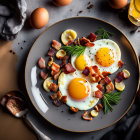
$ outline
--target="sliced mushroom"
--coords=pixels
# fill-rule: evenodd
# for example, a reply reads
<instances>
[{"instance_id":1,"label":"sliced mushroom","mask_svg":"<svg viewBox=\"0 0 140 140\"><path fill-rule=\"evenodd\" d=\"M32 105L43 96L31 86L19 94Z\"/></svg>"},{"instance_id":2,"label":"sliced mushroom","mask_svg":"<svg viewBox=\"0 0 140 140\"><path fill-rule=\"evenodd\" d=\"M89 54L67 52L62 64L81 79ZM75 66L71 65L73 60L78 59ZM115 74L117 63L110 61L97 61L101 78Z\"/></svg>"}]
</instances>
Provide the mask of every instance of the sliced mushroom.
<instances>
[{"instance_id":1,"label":"sliced mushroom","mask_svg":"<svg viewBox=\"0 0 140 140\"><path fill-rule=\"evenodd\" d=\"M60 60L64 58L66 56L66 52L63 50L59 50L56 54L56 58L60 59Z\"/></svg>"},{"instance_id":2,"label":"sliced mushroom","mask_svg":"<svg viewBox=\"0 0 140 140\"><path fill-rule=\"evenodd\" d=\"M91 121L93 119L90 115L89 117L88 111L85 111L83 115L82 113L82 118L85 120Z\"/></svg>"},{"instance_id":3,"label":"sliced mushroom","mask_svg":"<svg viewBox=\"0 0 140 140\"><path fill-rule=\"evenodd\" d=\"M77 111L78 113L79 109L72 106L70 108L71 111L76 113Z\"/></svg>"},{"instance_id":4,"label":"sliced mushroom","mask_svg":"<svg viewBox=\"0 0 140 140\"><path fill-rule=\"evenodd\" d=\"M124 74L124 78L127 79L130 77L130 72L128 70L124 69L122 71Z\"/></svg>"},{"instance_id":5,"label":"sliced mushroom","mask_svg":"<svg viewBox=\"0 0 140 140\"><path fill-rule=\"evenodd\" d=\"M115 88L119 91L123 91L125 89L125 85L123 81L119 83L115 81Z\"/></svg>"},{"instance_id":6,"label":"sliced mushroom","mask_svg":"<svg viewBox=\"0 0 140 140\"><path fill-rule=\"evenodd\" d=\"M94 117L98 116L98 112L96 110L92 110L90 113L92 117Z\"/></svg>"},{"instance_id":7,"label":"sliced mushroom","mask_svg":"<svg viewBox=\"0 0 140 140\"><path fill-rule=\"evenodd\" d=\"M44 90L48 92L50 92L49 86L50 88L51 83L53 83L52 77L49 77L44 81L43 86Z\"/></svg>"}]
</instances>

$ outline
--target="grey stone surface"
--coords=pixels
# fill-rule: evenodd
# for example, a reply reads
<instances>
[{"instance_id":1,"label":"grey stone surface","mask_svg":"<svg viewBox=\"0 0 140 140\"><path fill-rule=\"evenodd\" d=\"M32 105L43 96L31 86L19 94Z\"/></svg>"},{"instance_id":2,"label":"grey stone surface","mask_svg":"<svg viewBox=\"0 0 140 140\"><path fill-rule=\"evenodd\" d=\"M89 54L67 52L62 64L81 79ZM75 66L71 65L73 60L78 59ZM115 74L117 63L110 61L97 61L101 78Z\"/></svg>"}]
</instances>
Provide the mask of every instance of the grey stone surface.
<instances>
[{"instance_id":1,"label":"grey stone surface","mask_svg":"<svg viewBox=\"0 0 140 140\"><path fill-rule=\"evenodd\" d=\"M27 2L28 7L27 14L28 17L34 9L40 7L44 7L48 9L50 15L50 19L48 24L47 25L47 26L42 29L33 29L29 27L28 21L26 22L24 27L20 33L18 35L12 47L17 54L18 56L18 60L17 69L19 72L20 77L21 77L19 81L20 83L25 81L21 75L24 75L24 64L26 60L27 55L33 43L38 35L45 29L49 26L56 22L66 18L80 16L85 16L98 18L106 21L112 24L122 31L128 38L132 44L137 53L138 57L140 54L140 32L137 31L133 33L132 32L135 28L135 26L130 23L129 22L127 18L127 13L125 16L125 12L120 10L114 10L109 7L106 1L106 0L73 0L73 1L70 5L63 7L56 7L52 4L50 0L26 0ZM98 140L100 137L102 135L113 128L115 126L112 126L103 130L97 132L83 133L77 133L67 132L59 129L53 126L47 122L41 117L39 116L37 112L33 109L31 114L30 115L34 121L34 122L39 129L54 140L85 140L89 140L91 139ZM94 6L91 10L87 9L88 3L90 1ZM77 13L82 10L83 12L79 14ZM21 83L21 88L24 88ZM20 48L22 47L23 49Z\"/></svg>"}]
</instances>

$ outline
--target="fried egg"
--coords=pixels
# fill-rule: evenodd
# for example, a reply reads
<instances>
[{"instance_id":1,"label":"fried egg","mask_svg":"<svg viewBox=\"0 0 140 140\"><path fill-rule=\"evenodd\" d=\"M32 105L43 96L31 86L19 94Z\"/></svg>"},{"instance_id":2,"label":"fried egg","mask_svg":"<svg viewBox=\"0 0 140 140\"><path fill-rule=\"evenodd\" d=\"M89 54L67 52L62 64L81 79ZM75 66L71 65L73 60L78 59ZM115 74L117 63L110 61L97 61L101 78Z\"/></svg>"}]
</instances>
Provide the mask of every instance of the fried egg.
<instances>
[{"instance_id":1,"label":"fried egg","mask_svg":"<svg viewBox=\"0 0 140 140\"><path fill-rule=\"evenodd\" d=\"M80 110L87 110L95 106L97 103L99 99L94 97L94 91L96 91L98 90L96 86L97 86L98 83L89 83L83 76L78 74L78 73L75 72L70 74L61 73L58 80L59 89L61 92L62 96L67 96L67 100L66 104L71 107L72 106L79 109Z\"/></svg>"},{"instance_id":2,"label":"fried egg","mask_svg":"<svg viewBox=\"0 0 140 140\"><path fill-rule=\"evenodd\" d=\"M78 57L74 56L72 56L71 61L72 66L77 70L79 71L83 71L86 66L92 66L97 65L101 72L105 71L113 73L117 71L119 67L118 66L118 62L121 58L121 52L118 45L113 41L109 39L102 39L94 42L95 45L92 47L86 47L84 54L82 54Z\"/></svg>"}]
</instances>

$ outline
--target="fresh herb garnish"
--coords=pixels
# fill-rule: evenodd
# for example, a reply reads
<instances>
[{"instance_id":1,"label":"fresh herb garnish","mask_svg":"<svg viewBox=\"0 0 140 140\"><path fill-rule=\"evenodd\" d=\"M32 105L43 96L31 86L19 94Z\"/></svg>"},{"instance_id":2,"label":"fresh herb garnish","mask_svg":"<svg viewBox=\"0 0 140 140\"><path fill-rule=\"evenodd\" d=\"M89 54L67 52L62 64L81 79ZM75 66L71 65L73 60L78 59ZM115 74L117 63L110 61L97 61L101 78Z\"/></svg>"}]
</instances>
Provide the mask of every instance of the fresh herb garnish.
<instances>
[{"instance_id":1,"label":"fresh herb garnish","mask_svg":"<svg viewBox=\"0 0 140 140\"><path fill-rule=\"evenodd\" d=\"M113 106L112 108L111 104L118 104L119 100L120 100L120 96L121 92L117 92L113 94L112 91L111 93L107 93L103 95L102 102L102 103L104 107L104 112L105 114L109 112L107 111L113 111Z\"/></svg>"},{"instance_id":2,"label":"fresh herb garnish","mask_svg":"<svg viewBox=\"0 0 140 140\"><path fill-rule=\"evenodd\" d=\"M113 34L112 33L107 31L103 28L100 27L95 33L97 36L98 34L98 39L109 39L109 36L110 38Z\"/></svg>"},{"instance_id":3,"label":"fresh herb garnish","mask_svg":"<svg viewBox=\"0 0 140 140\"><path fill-rule=\"evenodd\" d=\"M70 55L68 56L73 55L79 56L83 53L84 53L86 47L81 45L77 45L75 46L63 46L62 49L66 51L67 55Z\"/></svg>"}]
</instances>

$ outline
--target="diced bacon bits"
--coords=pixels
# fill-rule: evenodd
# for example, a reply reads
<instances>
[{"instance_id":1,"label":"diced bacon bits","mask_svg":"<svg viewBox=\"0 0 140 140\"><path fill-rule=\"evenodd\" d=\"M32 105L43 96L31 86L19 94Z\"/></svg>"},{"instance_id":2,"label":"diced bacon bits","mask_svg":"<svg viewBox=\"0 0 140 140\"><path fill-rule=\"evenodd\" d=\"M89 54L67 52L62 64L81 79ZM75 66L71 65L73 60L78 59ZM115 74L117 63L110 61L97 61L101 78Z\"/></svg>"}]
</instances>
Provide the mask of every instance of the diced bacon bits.
<instances>
[{"instance_id":1,"label":"diced bacon bits","mask_svg":"<svg viewBox=\"0 0 140 140\"><path fill-rule=\"evenodd\" d=\"M56 99L54 100L53 101L54 105L58 107L61 106L62 102L60 100Z\"/></svg>"},{"instance_id":2,"label":"diced bacon bits","mask_svg":"<svg viewBox=\"0 0 140 140\"><path fill-rule=\"evenodd\" d=\"M76 113L77 111L78 113L79 109L72 106L70 108L71 111Z\"/></svg>"},{"instance_id":3,"label":"diced bacon bits","mask_svg":"<svg viewBox=\"0 0 140 140\"><path fill-rule=\"evenodd\" d=\"M52 95L51 96L52 101L53 100L56 99L60 100L62 97L62 95L60 91L57 92Z\"/></svg>"},{"instance_id":4,"label":"diced bacon bits","mask_svg":"<svg viewBox=\"0 0 140 140\"><path fill-rule=\"evenodd\" d=\"M94 92L94 96L97 98L99 98L99 99L103 97L103 95L102 91L98 90Z\"/></svg>"},{"instance_id":5,"label":"diced bacon bits","mask_svg":"<svg viewBox=\"0 0 140 140\"><path fill-rule=\"evenodd\" d=\"M54 92L56 92L58 88L58 85L54 84L56 83L51 83L49 87L50 90Z\"/></svg>"},{"instance_id":6,"label":"diced bacon bits","mask_svg":"<svg viewBox=\"0 0 140 140\"><path fill-rule=\"evenodd\" d=\"M95 108L94 109L98 112L99 112L99 109L97 105L93 107Z\"/></svg>"},{"instance_id":7,"label":"diced bacon bits","mask_svg":"<svg viewBox=\"0 0 140 140\"><path fill-rule=\"evenodd\" d=\"M71 44L75 41L73 40L69 40L71 41L67 41L69 42L65 45L68 46L70 44Z\"/></svg>"},{"instance_id":8,"label":"diced bacon bits","mask_svg":"<svg viewBox=\"0 0 140 140\"><path fill-rule=\"evenodd\" d=\"M57 42L59 41L53 40L52 43L52 47L57 50L59 50L61 47L61 43Z\"/></svg>"},{"instance_id":9,"label":"diced bacon bits","mask_svg":"<svg viewBox=\"0 0 140 140\"><path fill-rule=\"evenodd\" d=\"M66 74L75 72L76 71L75 67L74 69L70 63L69 63L65 65L65 69L64 73Z\"/></svg>"},{"instance_id":10,"label":"diced bacon bits","mask_svg":"<svg viewBox=\"0 0 140 140\"><path fill-rule=\"evenodd\" d=\"M58 72L54 75L53 76L54 80L57 80L59 76L61 71Z\"/></svg>"},{"instance_id":11,"label":"diced bacon bits","mask_svg":"<svg viewBox=\"0 0 140 140\"><path fill-rule=\"evenodd\" d=\"M53 62L53 57L50 57L50 59L48 63L49 68L52 64Z\"/></svg>"},{"instance_id":12,"label":"diced bacon bits","mask_svg":"<svg viewBox=\"0 0 140 140\"><path fill-rule=\"evenodd\" d=\"M111 79L107 76L103 79L105 82L105 84L109 84L111 81Z\"/></svg>"},{"instance_id":13,"label":"diced bacon bits","mask_svg":"<svg viewBox=\"0 0 140 140\"><path fill-rule=\"evenodd\" d=\"M40 73L41 78L45 80L47 77L48 75L49 74L42 71Z\"/></svg>"},{"instance_id":14,"label":"diced bacon bits","mask_svg":"<svg viewBox=\"0 0 140 140\"><path fill-rule=\"evenodd\" d=\"M106 93L108 93L114 90L114 84L111 82L107 84L106 87Z\"/></svg>"},{"instance_id":15,"label":"diced bacon bits","mask_svg":"<svg viewBox=\"0 0 140 140\"><path fill-rule=\"evenodd\" d=\"M96 40L97 36L96 34L95 36L95 34L91 32L90 35L89 34L87 38L92 42L94 42Z\"/></svg>"},{"instance_id":16,"label":"diced bacon bits","mask_svg":"<svg viewBox=\"0 0 140 140\"><path fill-rule=\"evenodd\" d=\"M67 101L67 96L62 96L61 98L61 102L64 103L68 102Z\"/></svg>"},{"instance_id":17,"label":"diced bacon bits","mask_svg":"<svg viewBox=\"0 0 140 140\"><path fill-rule=\"evenodd\" d=\"M99 111L102 109L103 109L103 108L102 104L97 104Z\"/></svg>"},{"instance_id":18,"label":"diced bacon bits","mask_svg":"<svg viewBox=\"0 0 140 140\"><path fill-rule=\"evenodd\" d=\"M88 76L90 72L89 67L86 66L82 73L83 74L86 76Z\"/></svg>"},{"instance_id":19,"label":"diced bacon bits","mask_svg":"<svg viewBox=\"0 0 140 140\"><path fill-rule=\"evenodd\" d=\"M124 74L124 78L127 79L130 77L130 72L128 70L124 69L122 71Z\"/></svg>"},{"instance_id":20,"label":"diced bacon bits","mask_svg":"<svg viewBox=\"0 0 140 140\"><path fill-rule=\"evenodd\" d=\"M85 120L91 121L93 119L90 115L89 117L88 111L86 111L82 114L82 118Z\"/></svg>"},{"instance_id":21,"label":"diced bacon bits","mask_svg":"<svg viewBox=\"0 0 140 140\"><path fill-rule=\"evenodd\" d=\"M106 83L103 78L100 82L100 83L103 87Z\"/></svg>"},{"instance_id":22,"label":"diced bacon bits","mask_svg":"<svg viewBox=\"0 0 140 140\"><path fill-rule=\"evenodd\" d=\"M43 69L44 68L46 67L45 62L45 61L41 56L38 61L38 64L39 68Z\"/></svg>"},{"instance_id":23,"label":"diced bacon bits","mask_svg":"<svg viewBox=\"0 0 140 140\"><path fill-rule=\"evenodd\" d=\"M102 75L105 77L111 74L111 72L104 71L103 70Z\"/></svg>"},{"instance_id":24,"label":"diced bacon bits","mask_svg":"<svg viewBox=\"0 0 140 140\"><path fill-rule=\"evenodd\" d=\"M59 50L56 54L56 58L61 60L62 59L66 56L66 52L63 50Z\"/></svg>"},{"instance_id":25,"label":"diced bacon bits","mask_svg":"<svg viewBox=\"0 0 140 140\"><path fill-rule=\"evenodd\" d=\"M84 37L83 36L80 40L80 45L92 47L94 46L94 43L90 42L90 40Z\"/></svg>"},{"instance_id":26,"label":"diced bacon bits","mask_svg":"<svg viewBox=\"0 0 140 140\"><path fill-rule=\"evenodd\" d=\"M54 62L53 63L51 67L51 70L55 72L56 73L60 71L60 66Z\"/></svg>"},{"instance_id":27,"label":"diced bacon bits","mask_svg":"<svg viewBox=\"0 0 140 140\"><path fill-rule=\"evenodd\" d=\"M69 58L70 57L66 55L62 60L62 63L60 65L61 68L64 66Z\"/></svg>"},{"instance_id":28,"label":"diced bacon bits","mask_svg":"<svg viewBox=\"0 0 140 140\"><path fill-rule=\"evenodd\" d=\"M123 72L119 72L116 77L115 80L115 82L120 83L124 78L124 73Z\"/></svg>"},{"instance_id":29,"label":"diced bacon bits","mask_svg":"<svg viewBox=\"0 0 140 140\"><path fill-rule=\"evenodd\" d=\"M100 90L104 90L104 86L102 84L98 84L96 87Z\"/></svg>"},{"instance_id":30,"label":"diced bacon bits","mask_svg":"<svg viewBox=\"0 0 140 140\"><path fill-rule=\"evenodd\" d=\"M122 68L124 64L125 63L121 60L119 60L118 63L119 68Z\"/></svg>"},{"instance_id":31,"label":"diced bacon bits","mask_svg":"<svg viewBox=\"0 0 140 140\"><path fill-rule=\"evenodd\" d=\"M54 49L50 48L47 55L53 57L55 53Z\"/></svg>"}]
</instances>

